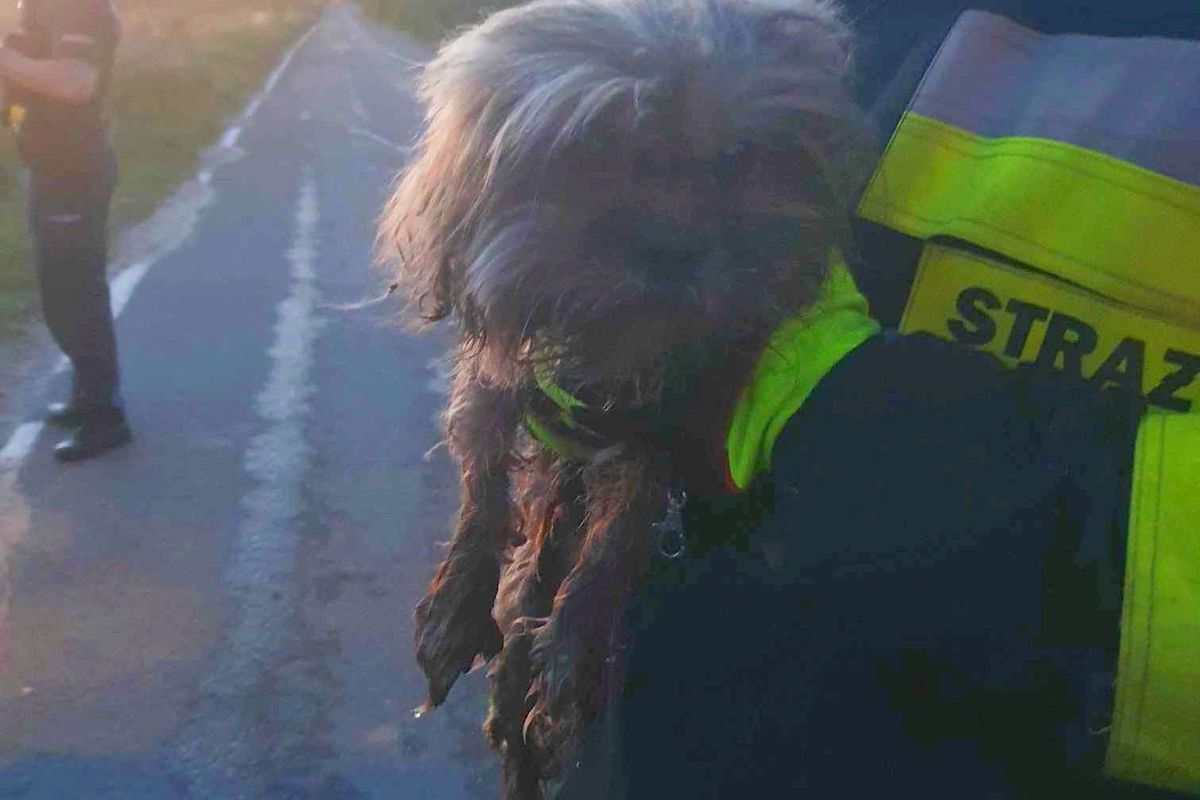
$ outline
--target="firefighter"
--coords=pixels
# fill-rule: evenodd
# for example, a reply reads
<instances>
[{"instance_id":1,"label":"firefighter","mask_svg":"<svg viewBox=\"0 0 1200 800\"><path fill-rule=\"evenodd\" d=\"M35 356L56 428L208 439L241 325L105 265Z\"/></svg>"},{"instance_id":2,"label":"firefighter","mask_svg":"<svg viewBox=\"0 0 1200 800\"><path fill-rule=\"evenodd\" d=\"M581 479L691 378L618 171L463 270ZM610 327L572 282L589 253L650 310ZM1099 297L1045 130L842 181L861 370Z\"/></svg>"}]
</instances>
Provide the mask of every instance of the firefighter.
<instances>
[{"instance_id":1,"label":"firefighter","mask_svg":"<svg viewBox=\"0 0 1200 800\"><path fill-rule=\"evenodd\" d=\"M17 124L18 153L29 170L29 222L44 317L56 342L69 359L73 370L69 400L51 405L47 419L72 431L55 449L58 460L75 461L92 457L129 442L132 435L121 403L117 352L106 272L108 214L118 169L105 118L105 100L111 84L114 53L120 34L119 21L110 0L22 0L19 30L0 51L0 73L8 91L10 116Z\"/></svg>"}]
</instances>

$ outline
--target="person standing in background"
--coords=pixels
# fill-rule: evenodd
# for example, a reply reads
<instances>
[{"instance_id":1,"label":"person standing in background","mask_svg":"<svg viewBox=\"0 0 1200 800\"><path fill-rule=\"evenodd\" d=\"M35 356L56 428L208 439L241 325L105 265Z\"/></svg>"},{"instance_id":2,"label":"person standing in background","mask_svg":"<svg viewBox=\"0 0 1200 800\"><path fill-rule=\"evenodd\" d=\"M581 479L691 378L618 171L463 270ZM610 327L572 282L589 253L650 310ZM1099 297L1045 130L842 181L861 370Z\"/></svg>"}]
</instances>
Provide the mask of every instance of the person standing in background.
<instances>
[{"instance_id":1,"label":"person standing in background","mask_svg":"<svg viewBox=\"0 0 1200 800\"><path fill-rule=\"evenodd\" d=\"M7 116L17 121L17 147L22 161L29 168L29 221L44 316L51 333L74 367L70 399L49 406L48 420L73 430L71 435L56 446L54 455L62 461L83 460L127 443L132 437L120 399L117 353L106 272L108 212L118 169L110 141L104 107L121 27L111 0L23 0L20 7L20 32L9 38L0 50L0 74L6 85L9 105L21 111Z\"/></svg>"}]
</instances>

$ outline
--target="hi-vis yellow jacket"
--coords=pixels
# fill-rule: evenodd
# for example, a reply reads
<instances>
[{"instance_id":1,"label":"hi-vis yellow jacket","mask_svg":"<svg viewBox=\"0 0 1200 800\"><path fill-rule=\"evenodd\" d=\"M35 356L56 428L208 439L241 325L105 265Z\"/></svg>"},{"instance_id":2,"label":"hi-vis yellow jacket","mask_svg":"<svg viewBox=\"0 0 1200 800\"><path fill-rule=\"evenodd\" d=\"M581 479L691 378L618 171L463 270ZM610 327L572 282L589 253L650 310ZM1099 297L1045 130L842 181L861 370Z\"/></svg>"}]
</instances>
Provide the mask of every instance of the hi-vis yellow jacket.
<instances>
[{"instance_id":1,"label":"hi-vis yellow jacket","mask_svg":"<svg viewBox=\"0 0 1200 800\"><path fill-rule=\"evenodd\" d=\"M1120 659L1106 770L1113 776L1179 791L1200 792L1200 42L1041 35L992 14L968 11L957 22L930 67L894 133L859 208L863 218L923 241L923 253L901 323L902 331L926 331L994 354L1009 363L1063 370L1102 385L1119 385L1144 397L1153 409L1142 422L1136 449L1125 571Z\"/></svg>"}]
</instances>

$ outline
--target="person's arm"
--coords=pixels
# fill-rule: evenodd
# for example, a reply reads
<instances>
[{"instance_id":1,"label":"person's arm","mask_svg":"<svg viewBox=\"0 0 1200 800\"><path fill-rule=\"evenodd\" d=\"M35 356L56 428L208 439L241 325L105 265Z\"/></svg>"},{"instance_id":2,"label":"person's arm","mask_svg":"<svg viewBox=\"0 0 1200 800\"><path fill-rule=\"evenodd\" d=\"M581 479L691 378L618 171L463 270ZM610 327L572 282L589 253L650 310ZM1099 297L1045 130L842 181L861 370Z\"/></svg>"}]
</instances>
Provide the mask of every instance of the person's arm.
<instances>
[{"instance_id":1,"label":"person's arm","mask_svg":"<svg viewBox=\"0 0 1200 800\"><path fill-rule=\"evenodd\" d=\"M0 48L0 74L7 80L27 90L53 99L72 104L85 104L94 97L99 83L99 70L87 61L70 58L48 59L34 59L23 55L10 48Z\"/></svg>"}]
</instances>

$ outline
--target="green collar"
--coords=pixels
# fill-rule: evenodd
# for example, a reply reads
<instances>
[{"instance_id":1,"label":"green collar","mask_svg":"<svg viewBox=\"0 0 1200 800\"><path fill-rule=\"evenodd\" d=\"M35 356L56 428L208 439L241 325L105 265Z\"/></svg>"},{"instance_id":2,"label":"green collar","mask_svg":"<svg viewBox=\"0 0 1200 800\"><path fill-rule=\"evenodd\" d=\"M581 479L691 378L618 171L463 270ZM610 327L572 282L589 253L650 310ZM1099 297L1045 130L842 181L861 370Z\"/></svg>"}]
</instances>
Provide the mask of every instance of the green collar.
<instances>
[{"instance_id":1,"label":"green collar","mask_svg":"<svg viewBox=\"0 0 1200 800\"><path fill-rule=\"evenodd\" d=\"M835 256L826 281L813 305L798 316L783 323L772 336L734 410L726 442L729 476L736 489L745 490L759 471L769 469L774 442L786 423L800 408L822 378L849 353L880 330L879 324L869 316L868 305L840 256Z\"/></svg>"},{"instance_id":2,"label":"green collar","mask_svg":"<svg viewBox=\"0 0 1200 800\"><path fill-rule=\"evenodd\" d=\"M583 459L595 451L582 440L592 433L575 419L576 410L589 408L585 403L555 383L551 375L551 369L545 358L534 361L533 372L536 384L543 397L549 400L554 408L553 413L541 417L532 407L525 410L524 423L527 431L544 446L561 457L572 459Z\"/></svg>"},{"instance_id":3,"label":"green collar","mask_svg":"<svg viewBox=\"0 0 1200 800\"><path fill-rule=\"evenodd\" d=\"M797 412L819 381L844 357L881 328L869 315L868 306L839 254L835 255L818 299L800 315L784 322L773 334L735 408L726 441L730 487L745 490L759 470L768 469L774 441L790 417ZM525 417L526 427L537 440L558 454L570 458L584 457L591 451L573 435L590 433L574 419L574 411L588 406L553 382L548 369L539 366L534 372L539 390L557 407L555 417L539 417L530 410Z\"/></svg>"}]
</instances>

